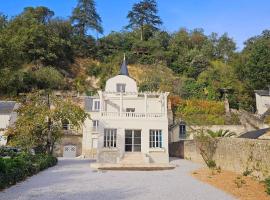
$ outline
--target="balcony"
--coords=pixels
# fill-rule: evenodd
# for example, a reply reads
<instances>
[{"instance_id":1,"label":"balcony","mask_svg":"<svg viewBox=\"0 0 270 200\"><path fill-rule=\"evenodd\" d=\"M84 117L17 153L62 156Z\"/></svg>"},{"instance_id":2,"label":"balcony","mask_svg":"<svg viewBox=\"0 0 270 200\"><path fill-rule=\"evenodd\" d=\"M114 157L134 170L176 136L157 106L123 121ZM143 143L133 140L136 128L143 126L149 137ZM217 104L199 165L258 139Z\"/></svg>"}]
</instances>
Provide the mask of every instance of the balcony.
<instances>
[{"instance_id":1,"label":"balcony","mask_svg":"<svg viewBox=\"0 0 270 200\"><path fill-rule=\"evenodd\" d=\"M104 118L112 118L110 119L117 118L123 118L140 119L146 118L149 119L161 119L166 117L165 113L144 113L128 112L121 112L123 113L115 112L101 112L101 117Z\"/></svg>"}]
</instances>

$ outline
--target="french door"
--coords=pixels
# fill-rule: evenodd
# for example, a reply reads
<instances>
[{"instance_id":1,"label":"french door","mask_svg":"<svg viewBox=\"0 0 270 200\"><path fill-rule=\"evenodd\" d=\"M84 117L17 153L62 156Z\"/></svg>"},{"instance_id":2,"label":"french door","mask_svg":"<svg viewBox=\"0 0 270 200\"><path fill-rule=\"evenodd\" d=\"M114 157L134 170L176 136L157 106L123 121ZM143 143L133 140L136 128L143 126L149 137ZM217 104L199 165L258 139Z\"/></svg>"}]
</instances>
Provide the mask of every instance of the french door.
<instances>
[{"instance_id":1,"label":"french door","mask_svg":"<svg viewBox=\"0 0 270 200\"><path fill-rule=\"evenodd\" d=\"M140 152L141 150L141 130L134 130L129 129L125 130L125 151L128 152Z\"/></svg>"}]
</instances>

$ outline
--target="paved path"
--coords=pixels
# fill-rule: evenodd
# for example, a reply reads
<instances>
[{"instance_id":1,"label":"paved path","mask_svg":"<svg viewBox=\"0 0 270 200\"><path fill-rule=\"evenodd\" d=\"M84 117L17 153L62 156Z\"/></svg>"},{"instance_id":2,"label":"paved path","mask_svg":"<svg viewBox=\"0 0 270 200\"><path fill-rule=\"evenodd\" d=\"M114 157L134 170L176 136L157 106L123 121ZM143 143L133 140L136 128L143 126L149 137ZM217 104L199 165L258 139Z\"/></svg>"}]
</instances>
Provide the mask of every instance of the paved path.
<instances>
[{"instance_id":1,"label":"paved path","mask_svg":"<svg viewBox=\"0 0 270 200\"><path fill-rule=\"evenodd\" d=\"M179 166L173 170L163 171L95 171L89 168L89 160L74 160L60 159L58 165L40 173L0 193L0 200L182 200L225 200L234 199L233 197L213 187L198 181L189 175L190 171L194 170L200 166L185 160L178 160L172 161Z\"/></svg>"}]
</instances>

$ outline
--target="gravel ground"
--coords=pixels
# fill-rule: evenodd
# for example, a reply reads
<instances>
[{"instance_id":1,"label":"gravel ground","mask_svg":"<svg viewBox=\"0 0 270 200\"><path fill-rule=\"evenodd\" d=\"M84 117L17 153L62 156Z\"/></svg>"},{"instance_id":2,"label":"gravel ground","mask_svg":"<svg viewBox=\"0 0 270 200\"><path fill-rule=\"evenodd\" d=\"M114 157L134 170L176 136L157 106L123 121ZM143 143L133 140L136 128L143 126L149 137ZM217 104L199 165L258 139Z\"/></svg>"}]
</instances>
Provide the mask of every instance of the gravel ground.
<instances>
[{"instance_id":1,"label":"gravel ground","mask_svg":"<svg viewBox=\"0 0 270 200\"><path fill-rule=\"evenodd\" d=\"M58 165L29 178L29 179L1 192L0 193L0 200L88 200L119 200L123 199L134 200L182 200L227 200L235 198L207 184L200 182L189 175L190 171L197 169L200 166L189 161L183 160L175 160L172 162L178 165L174 170L160 171L94 171L89 166L90 160L66 159L59 159Z\"/></svg>"}]
</instances>

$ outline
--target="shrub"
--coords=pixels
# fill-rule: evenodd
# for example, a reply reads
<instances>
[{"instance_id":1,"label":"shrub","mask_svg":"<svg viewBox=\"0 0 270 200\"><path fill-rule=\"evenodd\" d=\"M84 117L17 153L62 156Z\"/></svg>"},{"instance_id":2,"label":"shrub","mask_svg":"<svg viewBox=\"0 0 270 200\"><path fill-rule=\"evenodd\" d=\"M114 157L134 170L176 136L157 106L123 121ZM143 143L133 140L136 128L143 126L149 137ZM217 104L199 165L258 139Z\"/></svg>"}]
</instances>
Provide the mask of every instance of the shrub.
<instances>
[{"instance_id":1,"label":"shrub","mask_svg":"<svg viewBox=\"0 0 270 200\"><path fill-rule=\"evenodd\" d=\"M3 189L27 178L27 177L37 173L40 171L57 164L57 158L54 157L50 155L44 154L32 155L28 153L21 153L14 157L6 158L4 158L0 157L0 189Z\"/></svg>"},{"instance_id":2,"label":"shrub","mask_svg":"<svg viewBox=\"0 0 270 200\"><path fill-rule=\"evenodd\" d=\"M243 178L242 176L237 176L235 180L234 181L237 187L237 188L241 188L245 183L246 185L246 182Z\"/></svg>"},{"instance_id":3,"label":"shrub","mask_svg":"<svg viewBox=\"0 0 270 200\"><path fill-rule=\"evenodd\" d=\"M265 180L266 190L266 192L269 196L270 194L270 177Z\"/></svg>"},{"instance_id":4,"label":"shrub","mask_svg":"<svg viewBox=\"0 0 270 200\"><path fill-rule=\"evenodd\" d=\"M202 133L199 134L195 136L195 140L199 150L200 154L202 157L207 166L212 169L216 167L216 164L213 158L217 147L218 140Z\"/></svg>"},{"instance_id":5,"label":"shrub","mask_svg":"<svg viewBox=\"0 0 270 200\"><path fill-rule=\"evenodd\" d=\"M216 167L216 162L213 160L209 160L207 161L206 162L206 163L208 167L208 168L212 169Z\"/></svg>"},{"instance_id":6,"label":"shrub","mask_svg":"<svg viewBox=\"0 0 270 200\"><path fill-rule=\"evenodd\" d=\"M190 124L203 125L211 125L215 124L217 125L221 125L225 124L225 109L224 104L223 102L215 101L201 100L197 100L193 99L195 100L183 100L178 106L176 110L176 116L183 119L188 123Z\"/></svg>"}]
</instances>

